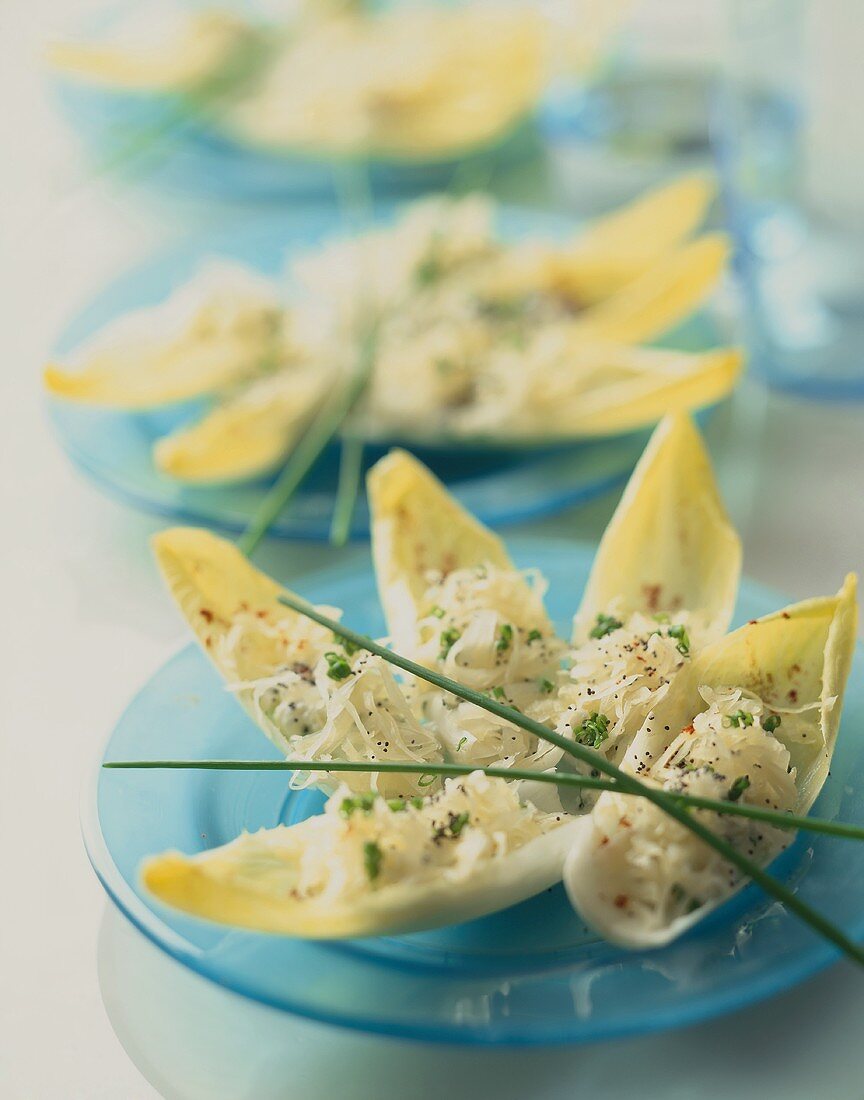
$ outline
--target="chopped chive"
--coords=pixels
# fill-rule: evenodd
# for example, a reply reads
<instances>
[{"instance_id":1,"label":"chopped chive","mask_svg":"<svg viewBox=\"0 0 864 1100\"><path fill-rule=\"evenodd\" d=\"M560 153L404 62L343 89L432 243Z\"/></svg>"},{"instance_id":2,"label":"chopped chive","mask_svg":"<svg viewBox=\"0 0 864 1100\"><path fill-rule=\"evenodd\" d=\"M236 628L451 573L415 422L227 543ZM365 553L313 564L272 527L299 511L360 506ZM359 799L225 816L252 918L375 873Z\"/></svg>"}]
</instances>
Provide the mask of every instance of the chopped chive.
<instances>
[{"instance_id":1,"label":"chopped chive","mask_svg":"<svg viewBox=\"0 0 864 1100\"><path fill-rule=\"evenodd\" d=\"M451 820L449 828L450 833L454 838L458 837L464 828L469 823L470 817L469 812L465 811L459 814Z\"/></svg>"},{"instance_id":2,"label":"chopped chive","mask_svg":"<svg viewBox=\"0 0 864 1100\"><path fill-rule=\"evenodd\" d=\"M769 716L763 721L762 726L763 730L769 733L773 733L780 725L782 721L780 715L774 714Z\"/></svg>"},{"instance_id":3,"label":"chopped chive","mask_svg":"<svg viewBox=\"0 0 864 1100\"><path fill-rule=\"evenodd\" d=\"M623 623L615 617L606 615L601 613L597 615L596 622L589 634L589 638L599 639L622 627Z\"/></svg>"},{"instance_id":4,"label":"chopped chive","mask_svg":"<svg viewBox=\"0 0 864 1100\"><path fill-rule=\"evenodd\" d=\"M463 736L458 743L456 747L456 752L460 751L463 746L468 740L468 736Z\"/></svg>"},{"instance_id":5,"label":"chopped chive","mask_svg":"<svg viewBox=\"0 0 864 1100\"><path fill-rule=\"evenodd\" d=\"M749 776L744 775L735 779L731 785L727 794L727 800L733 802L738 802L743 794L751 786Z\"/></svg>"},{"instance_id":6,"label":"chopped chive","mask_svg":"<svg viewBox=\"0 0 864 1100\"><path fill-rule=\"evenodd\" d=\"M366 814L371 813L377 796L372 791L355 796L344 798L341 803L339 813L346 818L350 818L355 812L360 811Z\"/></svg>"},{"instance_id":7,"label":"chopped chive","mask_svg":"<svg viewBox=\"0 0 864 1100\"><path fill-rule=\"evenodd\" d=\"M608 737L609 719L601 713L595 711L584 721L575 733L575 740L580 744L594 748L598 748Z\"/></svg>"},{"instance_id":8,"label":"chopped chive","mask_svg":"<svg viewBox=\"0 0 864 1100\"><path fill-rule=\"evenodd\" d=\"M526 639L529 644L542 638L541 632L537 629L532 629L528 634Z\"/></svg>"},{"instance_id":9,"label":"chopped chive","mask_svg":"<svg viewBox=\"0 0 864 1100\"><path fill-rule=\"evenodd\" d=\"M500 700L505 697L505 693L503 687L499 686L496 686L491 689L490 695L491 694L493 698Z\"/></svg>"},{"instance_id":10,"label":"chopped chive","mask_svg":"<svg viewBox=\"0 0 864 1100\"><path fill-rule=\"evenodd\" d=\"M679 623L668 627L667 631L667 635L677 641L677 651L686 657L690 652L690 640L685 627Z\"/></svg>"},{"instance_id":11,"label":"chopped chive","mask_svg":"<svg viewBox=\"0 0 864 1100\"><path fill-rule=\"evenodd\" d=\"M324 655L326 661L328 665L327 676L333 680L340 681L346 678L352 674L352 670L350 665L342 655L332 651L328 651Z\"/></svg>"},{"instance_id":12,"label":"chopped chive","mask_svg":"<svg viewBox=\"0 0 864 1100\"><path fill-rule=\"evenodd\" d=\"M731 725L739 728L753 726L753 714L740 709L729 716L729 720Z\"/></svg>"},{"instance_id":13,"label":"chopped chive","mask_svg":"<svg viewBox=\"0 0 864 1100\"><path fill-rule=\"evenodd\" d=\"M539 681L539 687L541 691L545 694L551 694L554 690L554 684L549 680L544 678Z\"/></svg>"},{"instance_id":14,"label":"chopped chive","mask_svg":"<svg viewBox=\"0 0 864 1100\"><path fill-rule=\"evenodd\" d=\"M452 627L441 632L439 640L441 648L439 656L442 659L446 658L454 644L458 641L461 636L461 632L457 629Z\"/></svg>"},{"instance_id":15,"label":"chopped chive","mask_svg":"<svg viewBox=\"0 0 864 1100\"><path fill-rule=\"evenodd\" d=\"M364 845L364 865L367 876L370 881L373 881L379 877L382 861L383 863L383 853L379 845L374 841L367 841Z\"/></svg>"},{"instance_id":16,"label":"chopped chive","mask_svg":"<svg viewBox=\"0 0 864 1100\"><path fill-rule=\"evenodd\" d=\"M513 627L509 624L504 624L501 628L499 638L496 644L496 650L499 652L504 652L511 646L513 635Z\"/></svg>"}]
</instances>

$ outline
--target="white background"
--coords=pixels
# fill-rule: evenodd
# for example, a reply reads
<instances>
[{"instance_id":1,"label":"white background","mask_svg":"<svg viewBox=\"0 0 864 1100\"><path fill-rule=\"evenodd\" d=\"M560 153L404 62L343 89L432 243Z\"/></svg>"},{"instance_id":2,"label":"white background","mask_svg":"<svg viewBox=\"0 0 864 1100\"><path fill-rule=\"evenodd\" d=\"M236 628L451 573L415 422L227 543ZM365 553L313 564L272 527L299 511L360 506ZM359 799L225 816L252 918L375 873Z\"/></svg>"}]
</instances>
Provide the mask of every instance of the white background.
<instances>
[{"instance_id":1,"label":"white background","mask_svg":"<svg viewBox=\"0 0 864 1100\"><path fill-rule=\"evenodd\" d=\"M123 704L182 638L183 631L157 580L145 540L160 524L101 497L72 471L48 435L40 407L39 370L59 326L112 272L179 231L225 215L87 182L73 142L55 118L41 84L38 50L65 10L50 0L5 0L0 6L0 79L2 86L0 205L2 364L0 371L0 513L3 537L0 726L0 1093L3 1100L141 1100L158 1095L134 1067L109 1026L97 983L96 946L104 899L80 844L77 803L82 780ZM125 1039L168 1097L387 1099L391 1096L610 1097L756 1096L858 1100L864 1093L864 1045L860 1041L864 978L840 966L791 995L729 1021L664 1038L538 1055L446 1052L348 1035L259 1013L181 973L115 919L106 928L101 947L106 990ZM808 405L746 388L711 434L725 488L744 538L746 572L798 598L835 589L846 570L864 568L864 508L861 473L863 408ZM595 538L615 503L611 498L537 529ZM262 553L262 563L285 578L328 559L331 552L276 546Z\"/></svg>"}]
</instances>

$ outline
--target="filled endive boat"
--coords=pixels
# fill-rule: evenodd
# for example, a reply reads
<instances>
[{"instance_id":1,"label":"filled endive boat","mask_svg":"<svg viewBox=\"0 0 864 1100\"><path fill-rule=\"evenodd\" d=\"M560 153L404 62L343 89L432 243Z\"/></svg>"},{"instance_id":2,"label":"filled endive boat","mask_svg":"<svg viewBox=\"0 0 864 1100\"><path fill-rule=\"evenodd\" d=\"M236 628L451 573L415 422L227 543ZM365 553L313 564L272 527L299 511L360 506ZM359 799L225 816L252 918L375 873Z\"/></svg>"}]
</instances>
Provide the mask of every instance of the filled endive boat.
<instances>
[{"instance_id":1,"label":"filled endive boat","mask_svg":"<svg viewBox=\"0 0 864 1100\"><path fill-rule=\"evenodd\" d=\"M274 286L234 268L206 269L160 305L123 318L82 345L65 363L46 368L45 385L54 397L95 407L144 411L199 397L211 404L156 441L152 457L159 472L181 483L202 486L247 481L281 465L335 391L352 385L365 355L369 381L342 431L365 440L523 448L614 436L653 425L665 412L709 406L728 394L740 372L741 356L735 349L689 352L639 346L673 328L702 304L723 270L728 250L724 237L712 233L688 240L701 220L713 189L703 177L688 177L661 189L593 225L565 245L499 238L490 201L478 197L429 199L409 207L391 226L327 244L293 262L290 302L280 304Z\"/></svg>"}]
</instances>

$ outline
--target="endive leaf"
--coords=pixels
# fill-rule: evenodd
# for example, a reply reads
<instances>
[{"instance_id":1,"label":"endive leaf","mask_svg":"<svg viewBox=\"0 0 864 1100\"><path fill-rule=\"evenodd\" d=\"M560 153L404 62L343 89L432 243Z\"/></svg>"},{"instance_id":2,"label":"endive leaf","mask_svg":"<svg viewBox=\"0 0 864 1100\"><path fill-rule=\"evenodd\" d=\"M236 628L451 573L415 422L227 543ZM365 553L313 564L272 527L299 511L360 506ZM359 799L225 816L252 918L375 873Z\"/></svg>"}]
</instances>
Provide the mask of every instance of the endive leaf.
<instances>
[{"instance_id":1,"label":"endive leaf","mask_svg":"<svg viewBox=\"0 0 864 1100\"><path fill-rule=\"evenodd\" d=\"M741 558L740 540L728 520L719 495L707 453L696 428L686 414L680 413L665 417L652 436L601 539L574 627L575 641L584 641L598 614L607 612L614 606L617 615L637 612L650 615L684 609L701 616L707 636L723 634L731 618L738 586Z\"/></svg>"},{"instance_id":2,"label":"endive leaf","mask_svg":"<svg viewBox=\"0 0 864 1100\"><path fill-rule=\"evenodd\" d=\"M837 596L807 600L752 622L703 648L646 720L628 755L627 767L649 782L656 776L675 789L704 794L712 786L723 797L747 797L750 786L757 787L756 804L772 804L799 814L808 812L827 777L840 720L843 696L854 649L857 617L855 576L849 575ZM683 933L744 885L704 844L663 822L661 811L636 804L631 797L604 792L576 839L565 866L565 885L580 914L606 938L629 948L661 947ZM704 696L735 689L757 696L766 706L761 727L747 748L747 724L726 719L711 737L712 753L732 766L679 770L690 745L706 737L693 727L708 706ZM763 864L769 862L789 840L791 834L739 824L708 814L704 820ZM765 732L766 716L773 720L770 732ZM737 706L748 710L746 694ZM734 794L736 779L743 785Z\"/></svg>"},{"instance_id":3,"label":"endive leaf","mask_svg":"<svg viewBox=\"0 0 864 1100\"><path fill-rule=\"evenodd\" d=\"M43 378L49 393L68 400L121 409L147 409L212 394L279 365L287 350L284 312L269 283L241 267L221 263L207 269L158 306L133 312L108 326L76 354L72 366L48 365Z\"/></svg>"},{"instance_id":4,"label":"endive leaf","mask_svg":"<svg viewBox=\"0 0 864 1100\"><path fill-rule=\"evenodd\" d=\"M554 885L561 878L561 869L576 823L569 823L531 841L504 856L483 861L466 880L453 881L441 876L430 882L405 882L374 889L349 903L327 899L298 900L290 895L312 818L300 824L246 835L220 848L189 857L171 852L145 863L142 883L160 900L187 913L219 923L271 933L318 939L357 937L408 932L467 921L521 902Z\"/></svg>"},{"instance_id":5,"label":"endive leaf","mask_svg":"<svg viewBox=\"0 0 864 1100\"><path fill-rule=\"evenodd\" d=\"M502 541L462 507L424 465L407 452L398 449L390 452L368 472L367 487L371 516L372 550L380 600L385 613L389 633L397 647L413 645L416 620L425 610L420 603L429 586L429 571L447 574L455 570L487 564L503 569L514 568Z\"/></svg>"},{"instance_id":6,"label":"endive leaf","mask_svg":"<svg viewBox=\"0 0 864 1100\"><path fill-rule=\"evenodd\" d=\"M588 438L621 434L657 424L664 415L692 411L710 406L728 396L740 375L743 355L736 349L724 349L694 354L663 349L637 348L626 345L600 346L596 349L581 347L575 350L569 375L550 372L535 383L532 396L537 405L545 438Z\"/></svg>"},{"instance_id":7,"label":"endive leaf","mask_svg":"<svg viewBox=\"0 0 864 1100\"><path fill-rule=\"evenodd\" d=\"M305 370L284 370L274 376L262 378L221 403L202 419L159 440L154 447L154 462L160 471L178 480L197 483L221 483L247 479L267 473L281 464L302 433L323 398L330 377L325 371Z\"/></svg>"},{"instance_id":8,"label":"endive leaf","mask_svg":"<svg viewBox=\"0 0 864 1100\"><path fill-rule=\"evenodd\" d=\"M550 285L575 301L590 304L600 301L633 280L678 246L699 227L716 192L715 180L705 174L694 174L682 177L652 190L630 203L593 223L567 248L549 256L547 272Z\"/></svg>"},{"instance_id":9,"label":"endive leaf","mask_svg":"<svg viewBox=\"0 0 864 1100\"><path fill-rule=\"evenodd\" d=\"M155 557L166 585L199 644L224 678L231 683L251 681L272 675L295 662L311 668L333 641L331 634L278 602L278 598L286 589L254 567L233 543L202 529L177 527L160 532L151 540ZM263 722L250 689L242 687L234 693L249 714L281 750L285 741L276 738L271 727Z\"/></svg>"},{"instance_id":10,"label":"endive leaf","mask_svg":"<svg viewBox=\"0 0 864 1100\"><path fill-rule=\"evenodd\" d=\"M728 238L722 233L704 235L665 255L640 275L607 298L585 310L578 323L583 338L625 343L649 342L671 329L691 314L707 299L723 272L729 257L730 249Z\"/></svg>"}]
</instances>

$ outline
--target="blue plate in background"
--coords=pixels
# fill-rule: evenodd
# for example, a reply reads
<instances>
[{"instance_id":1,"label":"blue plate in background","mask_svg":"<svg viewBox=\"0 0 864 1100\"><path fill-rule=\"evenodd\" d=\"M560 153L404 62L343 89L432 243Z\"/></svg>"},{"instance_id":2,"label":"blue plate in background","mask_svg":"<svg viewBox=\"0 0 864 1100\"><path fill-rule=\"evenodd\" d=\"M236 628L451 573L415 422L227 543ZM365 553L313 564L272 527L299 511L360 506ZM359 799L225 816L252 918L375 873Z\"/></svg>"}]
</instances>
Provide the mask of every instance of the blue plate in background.
<instances>
[{"instance_id":1,"label":"blue plate in background","mask_svg":"<svg viewBox=\"0 0 864 1100\"><path fill-rule=\"evenodd\" d=\"M49 415L62 446L76 465L102 489L133 505L186 522L242 532L257 509L270 483L265 480L218 486L186 486L157 472L150 455L155 440L202 409L200 405L136 413L108 411L51 399ZM645 446L648 432L565 446L533 448L414 448L470 511L491 527L542 516L598 495L626 479ZM135 309L157 304L193 276L206 260L218 257L237 260L273 277L282 274L290 257L344 231L336 208L320 205L254 218L228 230L213 231L172 247L115 279L70 322L53 351L62 358L112 319ZM323 541L328 537L338 468L338 447L332 447L324 454L286 512L270 529L274 535ZM554 240L574 233L578 223L564 215L514 207L499 208L498 230L506 240L535 236ZM690 350L719 343L713 323L703 314L680 329L668 342ZM360 538L368 532L368 508L360 497L351 536ZM384 448L369 447L366 452L367 464L383 454ZM388 204L378 213L391 218L396 208Z\"/></svg>"},{"instance_id":2,"label":"blue plate in background","mask_svg":"<svg viewBox=\"0 0 864 1100\"><path fill-rule=\"evenodd\" d=\"M232 840L240 831L301 820L320 809L321 794L289 791L284 773L98 771L83 808L85 840L94 868L112 899L144 934L179 962L224 987L266 1005L320 1021L388 1035L453 1042L512 1046L587 1041L678 1027L736 1009L792 986L836 958L835 950L751 886L677 942L661 950L629 953L596 939L573 914L560 887L503 912L467 924L419 934L335 943L304 941L224 928L175 913L142 894L136 874L143 858L170 847L193 853ZM270 757L276 752L227 692L204 656L192 645L173 657L143 688L118 723L105 750L104 759ZM864 846L810 834L801 838L773 864L773 871L850 936L864 937ZM864 682L859 648L848 690L843 723L832 771L813 813L864 825L864 752L854 733L864 722ZM560 631L567 632L595 551L579 543L515 539L511 550L518 565L539 567L550 581L548 607ZM349 624L373 633L384 630L371 573L340 569L307 578L300 590L310 601L345 607ZM782 606L783 598L752 582L743 583L734 620L739 623Z\"/></svg>"}]
</instances>

